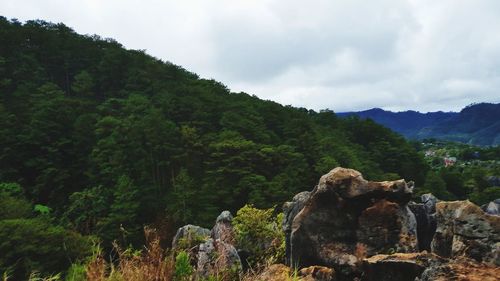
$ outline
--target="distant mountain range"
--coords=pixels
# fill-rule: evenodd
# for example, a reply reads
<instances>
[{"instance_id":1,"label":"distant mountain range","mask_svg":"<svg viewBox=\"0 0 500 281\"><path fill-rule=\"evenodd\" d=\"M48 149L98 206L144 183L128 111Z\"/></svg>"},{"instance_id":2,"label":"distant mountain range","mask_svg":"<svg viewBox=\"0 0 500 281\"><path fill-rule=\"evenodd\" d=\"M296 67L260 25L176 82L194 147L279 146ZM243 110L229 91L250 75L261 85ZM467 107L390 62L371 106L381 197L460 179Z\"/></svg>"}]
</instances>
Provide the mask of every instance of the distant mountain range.
<instances>
[{"instance_id":1,"label":"distant mountain range","mask_svg":"<svg viewBox=\"0 0 500 281\"><path fill-rule=\"evenodd\" d=\"M422 113L415 111L393 112L377 108L364 111L338 113L340 117L357 116L364 119L369 118L401 134L410 139L416 139L433 138L460 142L477 145L500 145L500 104L484 103L479 103L467 106L459 112L444 112L440 111L436 112Z\"/></svg>"}]
</instances>

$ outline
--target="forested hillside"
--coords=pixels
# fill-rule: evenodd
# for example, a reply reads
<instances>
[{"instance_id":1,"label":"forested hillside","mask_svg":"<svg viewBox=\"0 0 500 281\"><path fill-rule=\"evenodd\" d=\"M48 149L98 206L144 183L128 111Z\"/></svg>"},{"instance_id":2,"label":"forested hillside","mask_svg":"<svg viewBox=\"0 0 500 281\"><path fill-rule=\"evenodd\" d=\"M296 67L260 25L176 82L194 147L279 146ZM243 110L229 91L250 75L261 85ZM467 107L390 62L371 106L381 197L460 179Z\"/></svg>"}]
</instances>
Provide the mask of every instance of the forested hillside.
<instances>
[{"instance_id":1,"label":"forested hillside","mask_svg":"<svg viewBox=\"0 0 500 281\"><path fill-rule=\"evenodd\" d=\"M221 210L236 211L248 202L259 208L278 206L301 190L309 190L321 175L337 165L356 169L372 180L403 178L423 184L428 167L422 156L400 136L370 120L354 118L341 119L329 110L319 112L282 105L243 93L233 93L217 81L203 79L179 66L151 57L142 51L127 50L114 40L77 34L65 25L37 21L19 22L0 18L0 183L0 202L5 211L0 214L0 232L3 242L17 236L20 241L0 245L0 252L9 254L0 256L0 271L16 262L21 275L33 269L51 272L64 269L65 263L45 264L39 260L64 254L45 242L69 237L82 248L79 254L87 254L81 235L96 235L106 249L113 240L138 246L142 243L142 227L148 224L172 232L176 226L189 222L209 226ZM32 251L43 244L47 248L43 255ZM26 233L35 236L21 242ZM27 243L29 247L12 246Z\"/></svg>"}]
</instances>

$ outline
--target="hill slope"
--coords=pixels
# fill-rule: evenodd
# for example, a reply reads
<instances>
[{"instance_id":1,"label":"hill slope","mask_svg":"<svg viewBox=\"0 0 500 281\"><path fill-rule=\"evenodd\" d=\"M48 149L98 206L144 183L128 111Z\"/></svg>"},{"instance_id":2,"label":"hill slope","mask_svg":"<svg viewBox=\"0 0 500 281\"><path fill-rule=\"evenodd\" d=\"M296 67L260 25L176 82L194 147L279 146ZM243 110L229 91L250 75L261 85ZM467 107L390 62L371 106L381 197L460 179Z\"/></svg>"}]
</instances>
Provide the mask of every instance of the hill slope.
<instances>
[{"instance_id":1,"label":"hill slope","mask_svg":"<svg viewBox=\"0 0 500 281\"><path fill-rule=\"evenodd\" d=\"M500 144L500 104L481 103L468 106L458 113L452 112L438 112L422 113L414 111L396 112L387 111L380 109L373 109L357 112L338 113L340 117L356 115L364 119L369 118L409 138L423 139L424 138L436 138L446 140L457 141L477 145L496 145Z\"/></svg>"},{"instance_id":2,"label":"hill slope","mask_svg":"<svg viewBox=\"0 0 500 281\"><path fill-rule=\"evenodd\" d=\"M85 234L97 234L107 242L120 237L130 243L137 242L142 224L154 224L166 219L174 224L193 223L208 225L222 209L235 211L247 203L260 207L270 207L281 203L292 195L313 185L318 176L338 165L356 168L372 179L401 177L419 182L423 181L427 167L424 161L404 139L372 121L339 119L330 111L316 112L302 108L296 108L262 100L244 93L232 93L218 81L202 79L179 66L153 58L141 51L127 50L114 40L77 34L65 25L36 21L21 23L0 17L0 181L21 183L25 194L31 201L51 207L55 216L66 226ZM119 231L126 228L127 238Z\"/></svg>"}]
</instances>

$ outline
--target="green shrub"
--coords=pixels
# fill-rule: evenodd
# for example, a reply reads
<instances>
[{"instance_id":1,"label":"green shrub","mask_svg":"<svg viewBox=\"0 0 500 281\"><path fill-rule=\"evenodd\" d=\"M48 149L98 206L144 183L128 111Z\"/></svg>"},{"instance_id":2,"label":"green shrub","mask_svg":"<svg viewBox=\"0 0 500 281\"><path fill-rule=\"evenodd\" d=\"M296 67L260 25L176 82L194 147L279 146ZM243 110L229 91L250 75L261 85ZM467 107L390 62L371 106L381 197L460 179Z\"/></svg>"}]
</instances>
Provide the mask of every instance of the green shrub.
<instances>
[{"instance_id":1,"label":"green shrub","mask_svg":"<svg viewBox=\"0 0 500 281\"><path fill-rule=\"evenodd\" d=\"M32 207L30 203L26 200L22 198L19 198L0 193L0 220L9 219L13 219L26 218L32 215Z\"/></svg>"},{"instance_id":2,"label":"green shrub","mask_svg":"<svg viewBox=\"0 0 500 281\"><path fill-rule=\"evenodd\" d=\"M193 274L193 268L190 263L190 259L188 253L184 251L180 251L176 256L175 267L174 280L177 281L186 281L191 279L191 275Z\"/></svg>"},{"instance_id":3,"label":"green shrub","mask_svg":"<svg viewBox=\"0 0 500 281\"><path fill-rule=\"evenodd\" d=\"M65 277L65 281L85 281L87 280L86 275L86 269L85 265L78 263L74 263L69 268Z\"/></svg>"},{"instance_id":4,"label":"green shrub","mask_svg":"<svg viewBox=\"0 0 500 281\"><path fill-rule=\"evenodd\" d=\"M262 266L267 263L274 263L283 261L285 250L284 233L281 227L281 223L284 215L281 213L273 217L274 208L266 209L259 209L255 208L251 205L246 205L238 211L236 216L233 221L236 235L236 239L238 247L249 252L250 256L248 261L252 267L258 266Z\"/></svg>"},{"instance_id":5,"label":"green shrub","mask_svg":"<svg viewBox=\"0 0 500 281\"><path fill-rule=\"evenodd\" d=\"M0 194L2 194L17 197L22 197L23 195L22 187L19 184L15 183L0 183Z\"/></svg>"},{"instance_id":6,"label":"green shrub","mask_svg":"<svg viewBox=\"0 0 500 281\"><path fill-rule=\"evenodd\" d=\"M0 220L0 273L12 267L12 276L13 280L25 280L31 272L38 272L44 276L60 272L66 271L70 264L70 260L77 260L86 256L90 250L90 240L76 233L65 230L62 227L54 226L46 220L38 218L31 219L22 219Z\"/></svg>"}]
</instances>

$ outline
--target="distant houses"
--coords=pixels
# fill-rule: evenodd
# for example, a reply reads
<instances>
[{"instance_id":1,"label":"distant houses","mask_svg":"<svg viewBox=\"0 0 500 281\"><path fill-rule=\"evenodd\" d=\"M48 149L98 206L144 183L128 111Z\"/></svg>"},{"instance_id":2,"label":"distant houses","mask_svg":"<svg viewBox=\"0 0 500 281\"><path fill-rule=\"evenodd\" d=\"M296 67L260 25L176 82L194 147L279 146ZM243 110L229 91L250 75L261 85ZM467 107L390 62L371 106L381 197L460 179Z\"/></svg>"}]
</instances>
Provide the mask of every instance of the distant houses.
<instances>
[{"instance_id":1,"label":"distant houses","mask_svg":"<svg viewBox=\"0 0 500 281\"><path fill-rule=\"evenodd\" d=\"M426 150L424 154L426 158L427 157L434 157L436 155L436 151L434 150Z\"/></svg>"},{"instance_id":2,"label":"distant houses","mask_svg":"<svg viewBox=\"0 0 500 281\"><path fill-rule=\"evenodd\" d=\"M455 165L457 162L457 158L455 157L450 157L449 155L443 156L443 151L434 149L429 149L424 152L424 156L427 158L430 158L435 160L433 162L437 161L437 162L441 161L438 159L442 159L442 161L439 165L443 162L445 167L449 167Z\"/></svg>"},{"instance_id":3,"label":"distant houses","mask_svg":"<svg viewBox=\"0 0 500 281\"><path fill-rule=\"evenodd\" d=\"M455 157L445 157L443 158L445 167L447 167L455 165L455 164L457 160L457 158Z\"/></svg>"}]
</instances>

